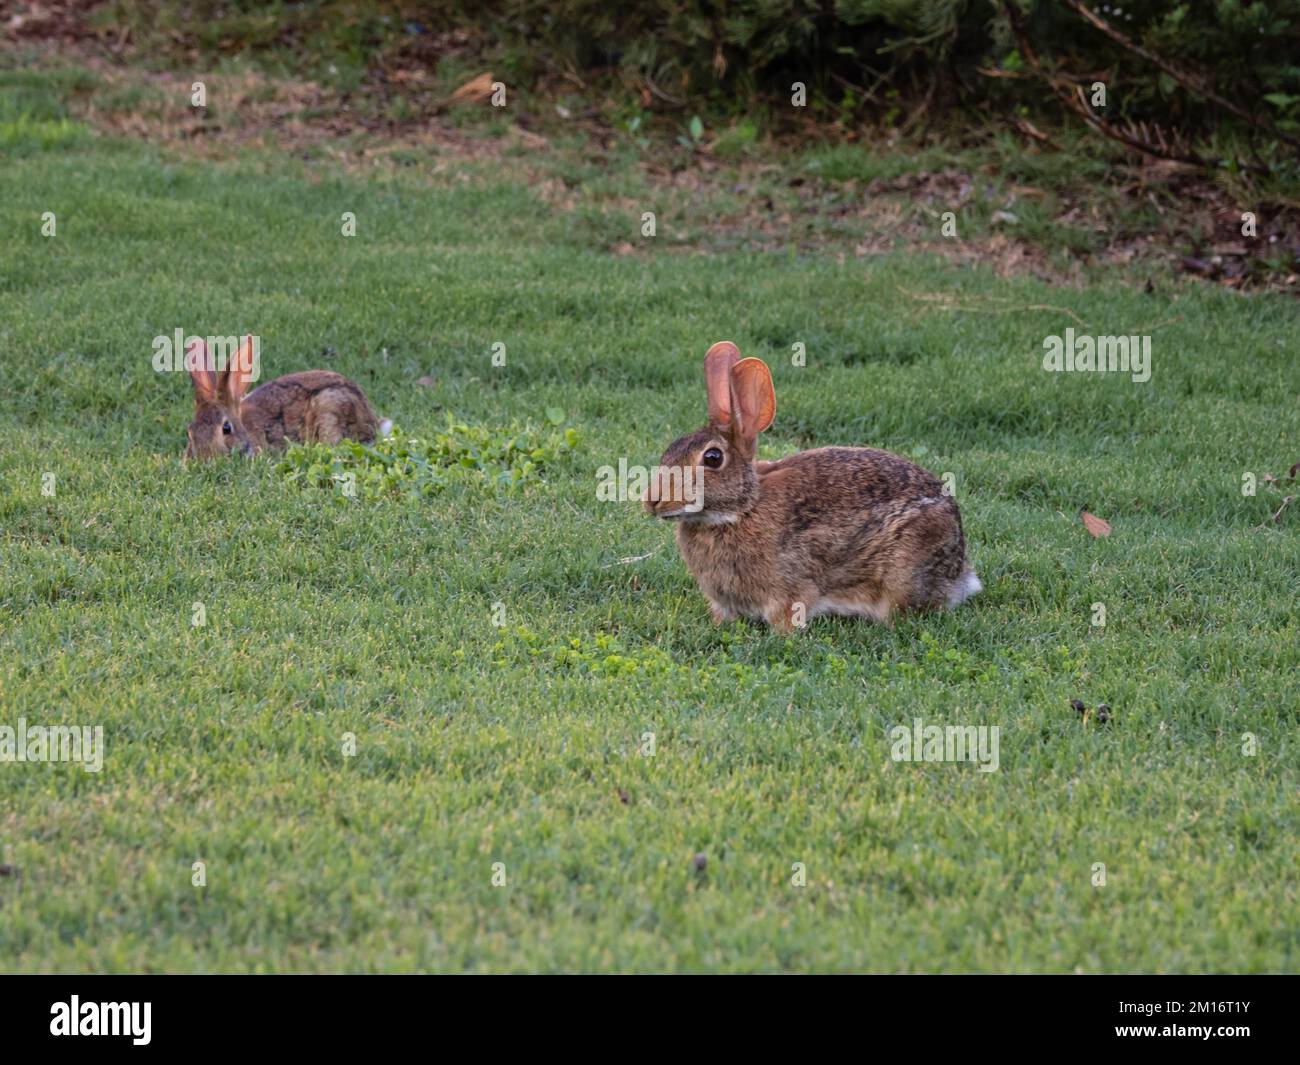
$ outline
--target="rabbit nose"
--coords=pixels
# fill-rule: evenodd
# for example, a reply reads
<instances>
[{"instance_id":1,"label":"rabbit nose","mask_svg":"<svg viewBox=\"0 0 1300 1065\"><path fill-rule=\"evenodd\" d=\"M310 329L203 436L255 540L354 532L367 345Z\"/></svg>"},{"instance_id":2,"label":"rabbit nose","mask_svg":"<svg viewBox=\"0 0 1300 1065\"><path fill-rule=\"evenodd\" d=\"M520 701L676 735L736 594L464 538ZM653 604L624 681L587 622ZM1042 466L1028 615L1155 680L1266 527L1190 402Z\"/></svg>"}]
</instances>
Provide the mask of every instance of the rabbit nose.
<instances>
[{"instance_id":1,"label":"rabbit nose","mask_svg":"<svg viewBox=\"0 0 1300 1065\"><path fill-rule=\"evenodd\" d=\"M251 459L255 453L251 443L243 443L239 449L244 458Z\"/></svg>"}]
</instances>

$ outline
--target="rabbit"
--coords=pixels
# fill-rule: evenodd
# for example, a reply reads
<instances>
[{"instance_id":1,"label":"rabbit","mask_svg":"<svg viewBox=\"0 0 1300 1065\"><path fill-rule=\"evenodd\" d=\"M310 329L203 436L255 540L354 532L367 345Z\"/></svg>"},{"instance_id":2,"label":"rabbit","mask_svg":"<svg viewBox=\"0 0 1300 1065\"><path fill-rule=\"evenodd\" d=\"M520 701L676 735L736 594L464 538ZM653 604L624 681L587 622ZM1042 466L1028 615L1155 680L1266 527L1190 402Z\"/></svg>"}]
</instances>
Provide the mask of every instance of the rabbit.
<instances>
[{"instance_id":1,"label":"rabbit","mask_svg":"<svg viewBox=\"0 0 1300 1065\"><path fill-rule=\"evenodd\" d=\"M265 449L283 446L286 441L317 441L331 445L346 437L368 444L391 430L391 421L378 419L359 386L334 371L314 370L294 373L269 381L244 396L252 375L252 338L247 336L230 366L218 372L203 340L194 341L186 350L186 365L194 385L195 413L188 430L188 446L184 457L205 459L235 452L249 457Z\"/></svg>"},{"instance_id":2,"label":"rabbit","mask_svg":"<svg viewBox=\"0 0 1300 1065\"><path fill-rule=\"evenodd\" d=\"M684 561L710 603L714 622L721 624L741 616L766 622L783 634L819 615L854 615L889 624L896 611L957 606L983 588L967 561L959 508L934 475L893 453L862 447L826 447L800 452L774 462L755 462L757 435L772 425L777 407L769 368L759 358L742 358L734 343L715 343L705 356L708 425L669 445L643 499L648 514L676 523L676 540Z\"/></svg>"}]
</instances>

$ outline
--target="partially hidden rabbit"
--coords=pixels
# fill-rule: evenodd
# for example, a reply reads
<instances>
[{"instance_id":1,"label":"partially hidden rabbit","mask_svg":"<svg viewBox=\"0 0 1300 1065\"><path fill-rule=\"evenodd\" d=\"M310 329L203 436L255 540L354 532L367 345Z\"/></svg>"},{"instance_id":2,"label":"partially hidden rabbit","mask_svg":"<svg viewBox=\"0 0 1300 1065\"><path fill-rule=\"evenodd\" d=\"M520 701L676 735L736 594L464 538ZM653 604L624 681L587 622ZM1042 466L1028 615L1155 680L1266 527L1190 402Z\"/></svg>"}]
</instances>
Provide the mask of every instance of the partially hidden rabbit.
<instances>
[{"instance_id":1,"label":"partially hidden rabbit","mask_svg":"<svg viewBox=\"0 0 1300 1065\"><path fill-rule=\"evenodd\" d=\"M187 458L207 459L235 451L249 457L264 449L283 446L286 441L317 441L331 445L346 437L366 444L391 430L391 423L376 416L360 387L336 371L312 370L286 375L262 384L245 395L252 376L252 337L245 337L235 358L225 368L218 368L202 339L191 344L186 351L186 363L194 388L195 410L188 432Z\"/></svg>"},{"instance_id":2,"label":"partially hidden rabbit","mask_svg":"<svg viewBox=\"0 0 1300 1065\"><path fill-rule=\"evenodd\" d=\"M734 343L715 343L705 356L708 425L668 446L643 502L650 514L676 523L676 539L684 561L710 603L718 624L742 616L765 621L784 633L818 615L855 615L886 623L900 610L956 606L983 588L966 558L962 523L956 502L934 475L893 453L862 447L826 447L800 452L774 462L755 462L757 436L773 423L776 407L771 372L760 359L742 358Z\"/></svg>"}]
</instances>

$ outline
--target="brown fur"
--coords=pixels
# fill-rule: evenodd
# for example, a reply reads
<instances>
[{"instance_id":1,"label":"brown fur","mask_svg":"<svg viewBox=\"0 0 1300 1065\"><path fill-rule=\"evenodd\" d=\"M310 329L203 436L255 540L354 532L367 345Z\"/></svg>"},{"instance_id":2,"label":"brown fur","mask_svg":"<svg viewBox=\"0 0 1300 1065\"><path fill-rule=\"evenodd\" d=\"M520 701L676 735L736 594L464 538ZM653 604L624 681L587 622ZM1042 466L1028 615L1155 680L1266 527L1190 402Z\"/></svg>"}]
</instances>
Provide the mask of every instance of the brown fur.
<instances>
[{"instance_id":1,"label":"brown fur","mask_svg":"<svg viewBox=\"0 0 1300 1065\"><path fill-rule=\"evenodd\" d=\"M764 620L784 632L818 614L855 614L886 623L897 610L937 607L959 601L979 586L968 568L959 510L936 476L889 452L866 448L828 447L799 453L776 462L755 462L756 438L775 416L775 398L767 368L757 359L740 360L735 346L722 341L706 355L706 382L709 392L709 425L669 445L660 467L693 468L702 479L703 499L690 500L682 485L652 483L644 504L650 513L677 521L676 538L683 558L710 603L717 622L744 616ZM710 449L721 451L724 465L715 470L703 464Z\"/></svg>"},{"instance_id":2,"label":"brown fur","mask_svg":"<svg viewBox=\"0 0 1300 1065\"><path fill-rule=\"evenodd\" d=\"M291 374L269 381L243 396L249 381L237 362L221 373L200 367L190 369L195 391L195 413L188 431L187 458L209 458L235 451L250 456L267 448L280 448L287 442L317 441L332 445L346 438L368 443L374 441L379 423L362 390L347 378L332 371L314 370Z\"/></svg>"}]
</instances>

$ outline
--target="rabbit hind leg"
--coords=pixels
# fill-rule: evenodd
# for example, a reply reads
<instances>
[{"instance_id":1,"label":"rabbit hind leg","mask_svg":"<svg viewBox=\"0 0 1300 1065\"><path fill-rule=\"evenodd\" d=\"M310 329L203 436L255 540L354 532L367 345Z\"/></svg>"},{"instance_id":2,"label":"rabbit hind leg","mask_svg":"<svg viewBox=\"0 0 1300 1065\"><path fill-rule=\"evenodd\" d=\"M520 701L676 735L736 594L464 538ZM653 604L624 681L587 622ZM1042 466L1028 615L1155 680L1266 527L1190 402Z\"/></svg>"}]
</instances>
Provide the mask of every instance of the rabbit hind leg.
<instances>
[{"instance_id":1,"label":"rabbit hind leg","mask_svg":"<svg viewBox=\"0 0 1300 1065\"><path fill-rule=\"evenodd\" d=\"M357 409L358 400L350 390L331 388L317 393L312 399L305 421L306 438L332 446L345 438L355 439L361 442L371 442L374 438L374 426L370 418L362 416Z\"/></svg>"}]
</instances>

